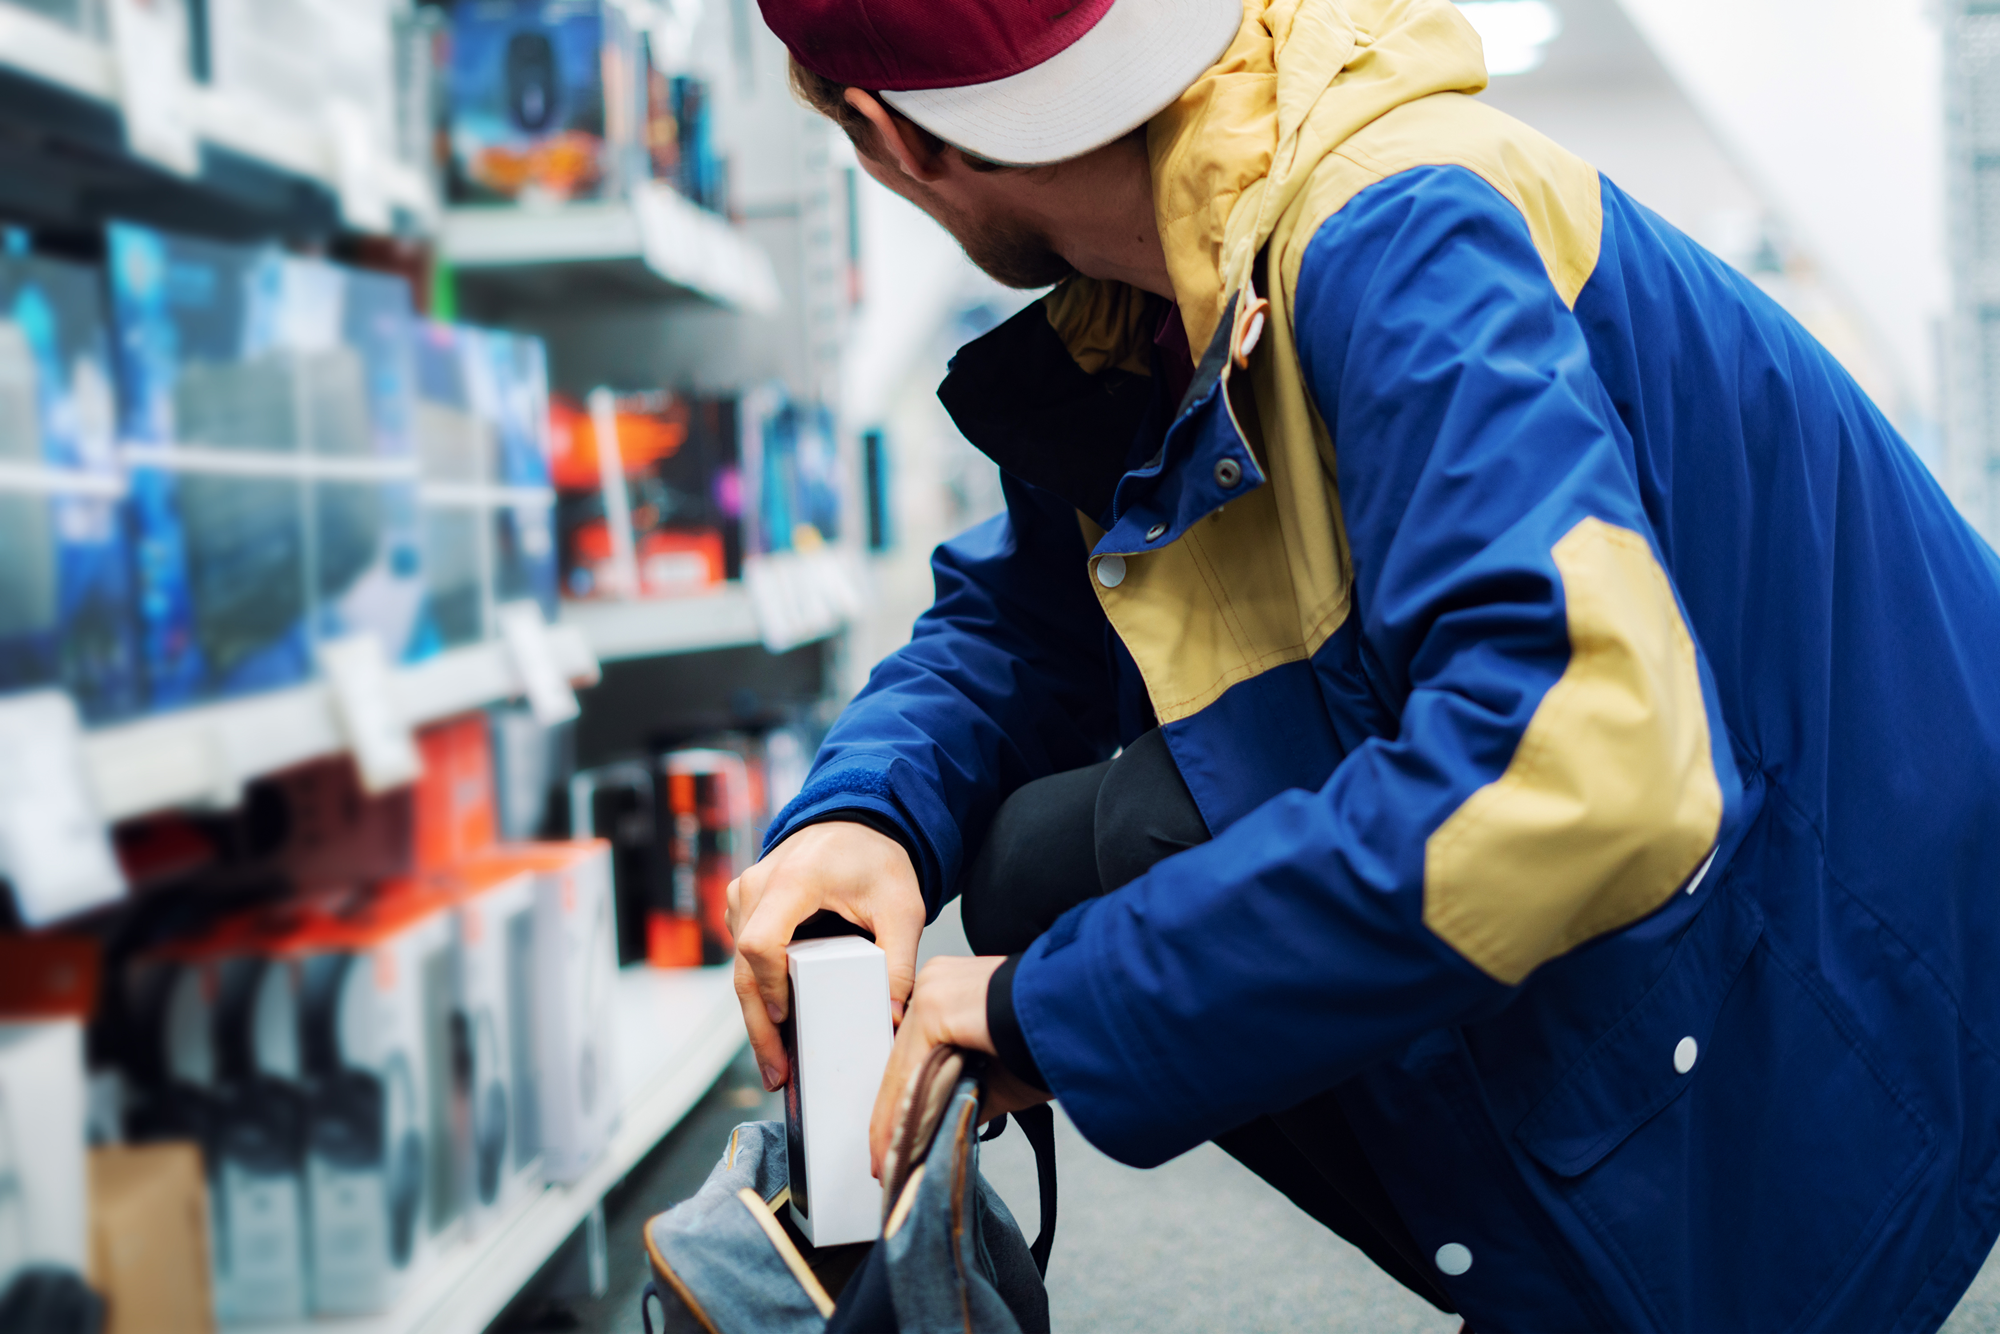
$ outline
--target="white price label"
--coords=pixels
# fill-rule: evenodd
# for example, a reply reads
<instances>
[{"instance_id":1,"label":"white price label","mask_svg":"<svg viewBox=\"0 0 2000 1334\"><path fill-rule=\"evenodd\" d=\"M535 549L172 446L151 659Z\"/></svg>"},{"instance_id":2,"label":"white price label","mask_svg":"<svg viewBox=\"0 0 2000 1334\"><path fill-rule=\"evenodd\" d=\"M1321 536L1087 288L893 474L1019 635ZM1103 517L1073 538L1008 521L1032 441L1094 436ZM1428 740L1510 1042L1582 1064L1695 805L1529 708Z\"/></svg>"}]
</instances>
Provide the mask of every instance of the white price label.
<instances>
[{"instance_id":1,"label":"white price label","mask_svg":"<svg viewBox=\"0 0 2000 1334\"><path fill-rule=\"evenodd\" d=\"M327 122L333 145L343 218L349 226L359 231L385 233L392 227L391 208L381 183L387 165L378 149L366 110L350 101L336 99L327 106Z\"/></svg>"},{"instance_id":2,"label":"white price label","mask_svg":"<svg viewBox=\"0 0 2000 1334\"><path fill-rule=\"evenodd\" d=\"M125 892L125 882L99 811L81 749L82 729L72 700L61 692L47 691L0 700L0 835L0 870L12 885L20 920L29 927L38 927L114 900Z\"/></svg>"},{"instance_id":3,"label":"white price label","mask_svg":"<svg viewBox=\"0 0 2000 1334\"><path fill-rule=\"evenodd\" d=\"M580 708L573 689L558 665L554 647L540 606L532 601L516 601L500 607L497 613L500 630L523 686L523 691L536 721L547 728L579 717Z\"/></svg>"},{"instance_id":4,"label":"white price label","mask_svg":"<svg viewBox=\"0 0 2000 1334\"><path fill-rule=\"evenodd\" d=\"M112 0L110 11L113 54L118 76L119 96L128 147L132 152L182 175L194 176L200 169L200 156L193 118L192 96L188 74L188 40L184 6L161 0Z\"/></svg>"},{"instance_id":5,"label":"white price label","mask_svg":"<svg viewBox=\"0 0 2000 1334\"><path fill-rule=\"evenodd\" d=\"M380 641L373 633L362 633L321 645L320 660L334 699L335 709L347 738L365 792L377 795L417 780L424 770L410 727L395 700L390 664Z\"/></svg>"}]
</instances>

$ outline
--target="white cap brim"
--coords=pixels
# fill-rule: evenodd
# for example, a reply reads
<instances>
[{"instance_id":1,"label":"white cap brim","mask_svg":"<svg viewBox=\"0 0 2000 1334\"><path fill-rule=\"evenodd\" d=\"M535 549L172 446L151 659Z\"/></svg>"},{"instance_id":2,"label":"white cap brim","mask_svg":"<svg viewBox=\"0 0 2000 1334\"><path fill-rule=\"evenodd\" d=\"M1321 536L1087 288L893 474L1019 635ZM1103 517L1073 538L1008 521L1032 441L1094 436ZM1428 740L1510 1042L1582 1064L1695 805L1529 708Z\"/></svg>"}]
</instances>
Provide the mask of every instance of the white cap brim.
<instances>
[{"instance_id":1,"label":"white cap brim","mask_svg":"<svg viewBox=\"0 0 2000 1334\"><path fill-rule=\"evenodd\" d=\"M943 140L988 161L1008 165L1042 165L1072 159L1124 136L1170 105L1225 52L1245 17L1241 0L1116 0L1088 32L1052 58L1017 74L990 82L945 89L881 92L882 100Z\"/></svg>"}]
</instances>

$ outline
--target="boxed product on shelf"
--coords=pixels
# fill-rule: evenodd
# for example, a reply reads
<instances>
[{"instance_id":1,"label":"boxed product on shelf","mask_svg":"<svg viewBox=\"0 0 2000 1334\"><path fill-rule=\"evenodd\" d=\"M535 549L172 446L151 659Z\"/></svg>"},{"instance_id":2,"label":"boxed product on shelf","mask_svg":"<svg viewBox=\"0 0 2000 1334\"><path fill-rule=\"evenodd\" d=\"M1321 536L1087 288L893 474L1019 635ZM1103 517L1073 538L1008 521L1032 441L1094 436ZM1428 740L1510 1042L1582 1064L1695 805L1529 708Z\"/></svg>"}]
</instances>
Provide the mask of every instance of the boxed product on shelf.
<instances>
[{"instance_id":1,"label":"boxed product on shelf","mask_svg":"<svg viewBox=\"0 0 2000 1334\"><path fill-rule=\"evenodd\" d=\"M312 674L314 635L374 631L394 659L420 656L432 646L418 621L423 585L409 438L408 295L401 282L263 248L234 246L114 223L108 237L123 441L139 572L141 645L151 703L164 707L291 684Z\"/></svg>"},{"instance_id":2,"label":"boxed product on shelf","mask_svg":"<svg viewBox=\"0 0 2000 1334\"><path fill-rule=\"evenodd\" d=\"M611 0L457 0L452 9L450 91L451 186L456 197L476 201L560 201L617 195L643 175L645 96L637 38L621 6Z\"/></svg>"},{"instance_id":3,"label":"boxed product on shelf","mask_svg":"<svg viewBox=\"0 0 2000 1334\"><path fill-rule=\"evenodd\" d=\"M658 787L653 764L634 760L596 767L571 776L568 790L571 831L576 837L602 839L610 845L614 928L619 966L648 961L649 922L655 911L671 911L673 888L667 851L659 831Z\"/></svg>"},{"instance_id":4,"label":"boxed product on shelf","mask_svg":"<svg viewBox=\"0 0 2000 1334\"><path fill-rule=\"evenodd\" d=\"M665 596L710 591L740 573L742 492L734 399L695 397L655 391L619 396L614 407L617 442L642 595ZM574 599L601 596L617 582L606 573L615 553L609 525L616 522L617 504L605 494L595 423L579 403L558 397L551 413L564 593Z\"/></svg>"},{"instance_id":5,"label":"boxed product on shelf","mask_svg":"<svg viewBox=\"0 0 2000 1334\"><path fill-rule=\"evenodd\" d=\"M297 957L300 972L299 1029L309 1096L306 1150L314 1311L322 1315L364 1315L386 1309L462 1219L452 1127L452 1030L458 1002L453 924L444 900L429 894L362 894L327 911L311 911L281 946Z\"/></svg>"},{"instance_id":6,"label":"boxed product on shelf","mask_svg":"<svg viewBox=\"0 0 2000 1334\"><path fill-rule=\"evenodd\" d=\"M553 617L557 583L553 495L548 472L549 436L546 356L539 338L426 321L418 329L416 428L428 593L426 618L443 647L475 642L494 633L494 606L518 598L533 598Z\"/></svg>"},{"instance_id":7,"label":"boxed product on shelf","mask_svg":"<svg viewBox=\"0 0 2000 1334\"><path fill-rule=\"evenodd\" d=\"M141 706L141 688L130 551L121 521L110 347L101 277L90 268L36 256L0 255L0 692L57 685L69 690L86 721L101 722L130 715Z\"/></svg>"},{"instance_id":8,"label":"boxed product on shelf","mask_svg":"<svg viewBox=\"0 0 2000 1334\"><path fill-rule=\"evenodd\" d=\"M475 713L428 727L417 736L425 773L412 789L414 828L412 870L419 875L452 871L468 859L492 848L497 838L493 751L486 716Z\"/></svg>"},{"instance_id":9,"label":"boxed product on shelf","mask_svg":"<svg viewBox=\"0 0 2000 1334\"><path fill-rule=\"evenodd\" d=\"M269 956L255 921L239 917L200 936L147 952L128 964L124 978L131 1026L126 1056L131 1086L125 1128L140 1143L195 1141L201 1145L210 1201L208 1248L216 1318L226 1326L302 1320L310 1309L306 1159L308 1108L298 1037L298 982L295 970Z\"/></svg>"},{"instance_id":10,"label":"boxed product on shelf","mask_svg":"<svg viewBox=\"0 0 2000 1334\"><path fill-rule=\"evenodd\" d=\"M613 1047L611 1004L617 969L608 843L595 841L506 845L471 861L464 870L470 875L492 870L529 870L535 877L535 912L532 950L538 1139L547 1177L560 1182L576 1180L602 1155L618 1123L620 1092Z\"/></svg>"},{"instance_id":11,"label":"boxed product on shelf","mask_svg":"<svg viewBox=\"0 0 2000 1334\"><path fill-rule=\"evenodd\" d=\"M839 539L846 497L832 415L826 407L793 403L767 390L748 412L750 429L745 436L745 472L754 489L753 509L757 534L755 550L761 554L816 550Z\"/></svg>"},{"instance_id":12,"label":"boxed product on shelf","mask_svg":"<svg viewBox=\"0 0 2000 1334\"><path fill-rule=\"evenodd\" d=\"M408 283L399 276L338 269L342 289L340 344L358 355L365 380L369 448L359 456L360 470L332 463L322 465L338 471L312 481L317 635L325 640L364 631L377 635L392 661L417 661L437 649L437 634L422 618L425 594L415 452L415 317ZM361 446L361 438L309 435L309 447L323 459L335 459L337 445Z\"/></svg>"},{"instance_id":13,"label":"boxed product on shelf","mask_svg":"<svg viewBox=\"0 0 2000 1334\"><path fill-rule=\"evenodd\" d=\"M436 882L450 901L457 960L458 1011L453 1023L454 1063L462 1077L454 1091L456 1188L475 1231L483 1230L538 1177L540 1137L533 1034L535 1020L533 963L536 876L530 869L488 865L438 877Z\"/></svg>"},{"instance_id":14,"label":"boxed product on shelf","mask_svg":"<svg viewBox=\"0 0 2000 1334\"><path fill-rule=\"evenodd\" d=\"M524 703L492 705L486 711L492 749L495 814L500 838L511 843L543 838L549 813L551 789L563 767L563 728L544 726Z\"/></svg>"},{"instance_id":15,"label":"boxed product on shelf","mask_svg":"<svg viewBox=\"0 0 2000 1334\"><path fill-rule=\"evenodd\" d=\"M208 1199L199 1145L184 1142L149 1145L107 1145L91 1149L88 1156L89 1277L107 1305L104 1334L148 1334L155 1330L204 1331L215 1327L215 1315L208 1250Z\"/></svg>"},{"instance_id":16,"label":"boxed product on shelf","mask_svg":"<svg viewBox=\"0 0 2000 1334\"><path fill-rule=\"evenodd\" d=\"M29 1266L53 1266L81 1274L87 1263L84 1062L81 1024L71 1019L46 1022L0 1024L0 1179L7 1189L0 1196L0 1291L4 1289L19 1270Z\"/></svg>"},{"instance_id":17,"label":"boxed product on shelf","mask_svg":"<svg viewBox=\"0 0 2000 1334\"><path fill-rule=\"evenodd\" d=\"M710 89L706 81L688 74L670 74L655 68L649 54L647 62L647 150L653 178L667 183L698 206L719 213L728 213L726 164L718 153L713 140Z\"/></svg>"},{"instance_id":18,"label":"boxed product on shelf","mask_svg":"<svg viewBox=\"0 0 2000 1334\"><path fill-rule=\"evenodd\" d=\"M670 865L676 913L671 919L661 915L649 921L649 958L656 966L715 965L729 961L735 945L726 921L728 885L754 860L752 821L755 798L750 770L742 756L725 749L691 749L668 752L658 764L664 783ZM681 923L693 923L692 932Z\"/></svg>"}]
</instances>

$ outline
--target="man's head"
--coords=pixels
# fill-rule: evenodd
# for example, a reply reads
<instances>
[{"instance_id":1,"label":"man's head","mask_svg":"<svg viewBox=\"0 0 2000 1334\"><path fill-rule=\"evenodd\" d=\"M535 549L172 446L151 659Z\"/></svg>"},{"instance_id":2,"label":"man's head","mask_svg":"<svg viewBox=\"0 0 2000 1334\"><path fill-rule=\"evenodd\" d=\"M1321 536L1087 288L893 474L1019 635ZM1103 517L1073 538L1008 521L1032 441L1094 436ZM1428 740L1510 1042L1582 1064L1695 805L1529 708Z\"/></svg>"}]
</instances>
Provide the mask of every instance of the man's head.
<instances>
[{"instance_id":1,"label":"man's head","mask_svg":"<svg viewBox=\"0 0 2000 1334\"><path fill-rule=\"evenodd\" d=\"M1061 232L1089 191L1144 168L1143 125L1171 102L1222 53L1242 21L1241 0L759 0L767 21L792 53L794 86L803 100L842 125L872 177L926 210L958 238L973 261L1004 284L1031 288L1056 282L1083 264Z\"/></svg>"}]
</instances>

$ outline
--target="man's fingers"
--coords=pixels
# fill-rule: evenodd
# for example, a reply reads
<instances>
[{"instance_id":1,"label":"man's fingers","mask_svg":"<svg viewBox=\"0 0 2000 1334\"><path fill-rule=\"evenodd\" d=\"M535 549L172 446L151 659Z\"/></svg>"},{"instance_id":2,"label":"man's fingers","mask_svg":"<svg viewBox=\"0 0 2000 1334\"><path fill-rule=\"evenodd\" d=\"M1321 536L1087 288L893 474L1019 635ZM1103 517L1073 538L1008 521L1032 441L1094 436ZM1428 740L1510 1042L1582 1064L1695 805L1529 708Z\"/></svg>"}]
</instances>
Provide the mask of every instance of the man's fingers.
<instances>
[{"instance_id":1,"label":"man's fingers","mask_svg":"<svg viewBox=\"0 0 2000 1334\"><path fill-rule=\"evenodd\" d=\"M740 928L743 919L740 910L740 896L744 880L739 877L731 880L726 888L726 923L733 937Z\"/></svg>"},{"instance_id":2,"label":"man's fingers","mask_svg":"<svg viewBox=\"0 0 2000 1334\"><path fill-rule=\"evenodd\" d=\"M797 926L820 907L820 895L792 884L779 884L761 898L736 937L739 960L747 963L754 976L756 987L763 1000L770 1024L783 1022L789 1005L786 949Z\"/></svg>"},{"instance_id":3,"label":"man's fingers","mask_svg":"<svg viewBox=\"0 0 2000 1334\"><path fill-rule=\"evenodd\" d=\"M931 1042L920 1024L905 1023L896 1037L870 1120L869 1135L872 1173L879 1181L883 1172L887 1151L905 1086L928 1055Z\"/></svg>"},{"instance_id":4,"label":"man's fingers","mask_svg":"<svg viewBox=\"0 0 2000 1334\"><path fill-rule=\"evenodd\" d=\"M767 1090L776 1090L790 1077L782 1041L775 1025L770 1020L764 999L754 974L745 960L739 955L734 968L734 983L755 1058Z\"/></svg>"},{"instance_id":5,"label":"man's fingers","mask_svg":"<svg viewBox=\"0 0 2000 1334\"><path fill-rule=\"evenodd\" d=\"M893 901L887 911L876 911L875 920L864 924L875 933L876 942L885 952L893 1021L900 1025L916 981L918 948L924 924L922 902Z\"/></svg>"}]
</instances>

